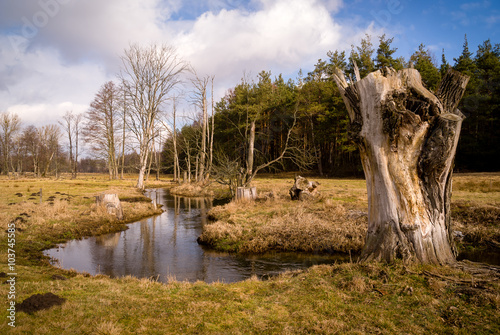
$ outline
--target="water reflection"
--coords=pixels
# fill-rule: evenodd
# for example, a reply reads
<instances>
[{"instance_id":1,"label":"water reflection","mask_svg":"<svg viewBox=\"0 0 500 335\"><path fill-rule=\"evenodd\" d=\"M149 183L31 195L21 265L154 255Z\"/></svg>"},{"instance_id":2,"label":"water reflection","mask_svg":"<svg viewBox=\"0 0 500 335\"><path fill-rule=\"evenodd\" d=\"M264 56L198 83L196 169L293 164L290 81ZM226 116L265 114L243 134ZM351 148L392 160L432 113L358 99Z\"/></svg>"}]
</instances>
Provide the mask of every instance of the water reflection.
<instances>
[{"instance_id":1,"label":"water reflection","mask_svg":"<svg viewBox=\"0 0 500 335\"><path fill-rule=\"evenodd\" d=\"M160 215L130 224L127 231L71 241L56 248L45 251L46 255L53 257L61 267L94 274L102 273L114 277L129 275L140 277L154 277L166 283L169 277L179 280L212 282L217 281L232 282L246 279L254 275L261 277L276 274L285 270L305 268L315 264L330 263L337 261L344 261L343 257L288 254L274 254L244 257L206 250L197 244L196 239L201 234L203 226L206 222L206 214L213 204L208 198L189 198L170 195L164 189L148 190L147 194L157 203L163 205L164 213Z\"/></svg>"}]
</instances>

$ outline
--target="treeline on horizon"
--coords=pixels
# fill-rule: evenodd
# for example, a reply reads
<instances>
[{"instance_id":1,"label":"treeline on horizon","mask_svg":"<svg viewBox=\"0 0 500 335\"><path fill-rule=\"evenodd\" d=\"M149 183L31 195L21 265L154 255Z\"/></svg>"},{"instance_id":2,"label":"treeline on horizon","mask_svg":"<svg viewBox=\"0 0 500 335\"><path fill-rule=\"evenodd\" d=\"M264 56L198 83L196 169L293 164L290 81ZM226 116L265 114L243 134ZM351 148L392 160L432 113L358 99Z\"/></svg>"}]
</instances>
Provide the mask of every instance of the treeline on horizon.
<instances>
[{"instance_id":1,"label":"treeline on horizon","mask_svg":"<svg viewBox=\"0 0 500 335\"><path fill-rule=\"evenodd\" d=\"M348 56L345 51L328 51L326 60L319 59L313 70L304 76L300 71L298 79L285 81L281 75L273 77L271 72L261 71L255 80L244 78L216 104L214 118L214 158L224 165L246 166L250 120L256 119L254 164L258 165L277 159L288 144L287 154L280 164L265 168L266 172L309 170L321 175L334 176L364 176L357 148L349 139L349 121L347 111L332 76L336 67L342 69L350 79L355 77L353 63L357 64L362 78L371 72L387 66L398 70L412 66L420 72L424 85L431 91L435 91L449 67L471 76L466 92L458 107L466 117L463 124L455 162L455 172L470 172L498 171L500 167L500 130L500 44L492 45L489 39L480 44L475 53L470 52L466 35L462 54L450 64L442 51L440 66L431 51L422 43L409 59L393 57L397 49L392 46L393 38L388 38L384 35L378 38L378 47L374 46L368 34L358 46L353 46ZM199 121L183 127L178 135L178 147L187 141L195 142L200 135ZM174 161L171 139L164 146L163 159L166 166L172 166ZM187 159L186 148L178 148L180 165L184 170ZM290 140L286 141L290 129Z\"/></svg>"},{"instance_id":2,"label":"treeline on horizon","mask_svg":"<svg viewBox=\"0 0 500 335\"><path fill-rule=\"evenodd\" d=\"M355 78L354 63L358 66L361 78L374 71L388 66L398 70L412 66L420 72L424 85L431 91L435 90L449 67L468 75L470 80L459 108L465 115L455 161L455 172L483 172L500 170L499 130L500 126L500 45L487 40L477 47L476 53L470 52L466 36L461 55L449 62L443 50L439 64L434 54L422 43L409 59L394 56L398 48L392 47L393 39L380 35L376 48L370 36L366 35L357 46L352 46L349 55L344 51L328 51L325 60L319 59L311 72L304 74L300 71L298 78L288 80L264 70L253 78L245 77L219 101L208 101L210 88L215 76L197 77L190 80L194 87L189 98L195 104L197 113L180 129L176 129L175 102L167 107L173 110L155 114L154 128L149 135L153 142L149 150L148 173L174 173L174 178L181 179L185 170L190 172L191 180L202 181L209 175L216 181L241 185L250 183L254 172L305 171L331 177L364 176L357 148L350 140L350 124L347 111L333 78L336 67L345 72L348 78ZM43 126L23 125L16 114L0 113L0 174L32 172L41 177L71 172L74 178L78 172L108 172L111 179L127 173L136 173L139 169L142 150L137 142L144 134L136 131L134 136L133 104L124 94L123 83L106 82L100 89L87 112L78 115L68 111L58 124ZM81 146L85 143L90 154L82 157ZM60 141L64 136L69 143L63 146ZM177 126L181 123L177 114Z\"/></svg>"}]
</instances>

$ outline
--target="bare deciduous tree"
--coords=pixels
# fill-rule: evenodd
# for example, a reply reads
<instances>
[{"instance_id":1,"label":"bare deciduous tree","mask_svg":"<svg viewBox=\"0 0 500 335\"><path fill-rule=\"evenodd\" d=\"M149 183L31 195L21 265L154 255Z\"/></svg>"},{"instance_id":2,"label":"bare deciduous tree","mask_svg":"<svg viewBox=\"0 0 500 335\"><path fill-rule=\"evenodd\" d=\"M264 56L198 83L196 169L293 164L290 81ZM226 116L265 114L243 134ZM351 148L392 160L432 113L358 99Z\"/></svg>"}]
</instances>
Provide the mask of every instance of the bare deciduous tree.
<instances>
[{"instance_id":1,"label":"bare deciduous tree","mask_svg":"<svg viewBox=\"0 0 500 335\"><path fill-rule=\"evenodd\" d=\"M123 67L120 75L126 95L131 99L131 106L128 119L129 127L137 140L139 147L140 162L138 179L136 188L144 189L144 180L147 168L153 139L157 134L160 110L171 92L180 82L180 75L187 67L186 63L178 57L173 47L153 45L146 47L141 47L137 45L131 45L122 57Z\"/></svg>"},{"instance_id":2,"label":"bare deciduous tree","mask_svg":"<svg viewBox=\"0 0 500 335\"><path fill-rule=\"evenodd\" d=\"M76 114L74 117L74 124L75 144L75 158L72 176L73 179L77 177L78 171L79 151L79 146L80 140L79 135L80 137L82 118L83 118L82 114Z\"/></svg>"},{"instance_id":3,"label":"bare deciduous tree","mask_svg":"<svg viewBox=\"0 0 500 335\"><path fill-rule=\"evenodd\" d=\"M14 114L5 112L0 114L0 147L2 155L3 166L2 171L4 174L8 174L9 172L13 171L12 156L12 149L14 138L20 130L21 122L17 114Z\"/></svg>"},{"instance_id":4,"label":"bare deciduous tree","mask_svg":"<svg viewBox=\"0 0 500 335\"><path fill-rule=\"evenodd\" d=\"M210 137L206 135L209 130L208 123L207 89L209 82L210 78L209 76L199 77L195 71L193 70L195 77L191 81L195 89L193 92L193 102L201 111L201 138L200 149L198 155L197 166L197 171L198 175L196 177L196 181L202 181L205 179L205 175L207 167L207 141Z\"/></svg>"},{"instance_id":5,"label":"bare deciduous tree","mask_svg":"<svg viewBox=\"0 0 500 335\"><path fill-rule=\"evenodd\" d=\"M75 114L71 111L67 111L63 117L63 121L59 121L59 124L62 126L68 137L69 149L70 170L72 175L72 179L77 178L78 166L78 161L79 137L81 129L82 114Z\"/></svg>"},{"instance_id":6,"label":"bare deciduous tree","mask_svg":"<svg viewBox=\"0 0 500 335\"><path fill-rule=\"evenodd\" d=\"M90 108L85 115L86 122L83 131L86 141L91 145L91 149L97 157L105 159L107 162L110 179L118 179L118 170L119 164L117 156L118 129L121 129L119 111L120 104L119 89L111 80L102 86L96 95L93 101L90 105Z\"/></svg>"},{"instance_id":7,"label":"bare deciduous tree","mask_svg":"<svg viewBox=\"0 0 500 335\"><path fill-rule=\"evenodd\" d=\"M120 88L122 95L121 99L122 101L122 127L121 158L121 179L124 179L125 157L126 134L127 117L128 113L127 114L128 109L127 104L127 95L122 85Z\"/></svg>"},{"instance_id":8,"label":"bare deciduous tree","mask_svg":"<svg viewBox=\"0 0 500 335\"><path fill-rule=\"evenodd\" d=\"M177 104L178 96L172 96L172 116L167 118L171 121L170 122L164 119L160 119L164 129L168 132L172 139L172 147L174 162L173 161L174 174L173 178L174 182L180 182L180 168L178 148L177 138L178 138L176 126L177 122Z\"/></svg>"},{"instance_id":9,"label":"bare deciduous tree","mask_svg":"<svg viewBox=\"0 0 500 335\"><path fill-rule=\"evenodd\" d=\"M40 142L44 164L43 169L41 172L44 177L50 174L50 167L55 157L57 160L57 155L59 148L59 140L61 136L60 128L56 125L53 124L40 127L38 130Z\"/></svg>"},{"instance_id":10,"label":"bare deciduous tree","mask_svg":"<svg viewBox=\"0 0 500 335\"><path fill-rule=\"evenodd\" d=\"M22 142L25 147L27 152L31 157L33 165L33 172L35 176L40 176L40 151L41 147L40 142L39 133L36 127L32 125L30 125L23 130L22 137Z\"/></svg>"}]
</instances>

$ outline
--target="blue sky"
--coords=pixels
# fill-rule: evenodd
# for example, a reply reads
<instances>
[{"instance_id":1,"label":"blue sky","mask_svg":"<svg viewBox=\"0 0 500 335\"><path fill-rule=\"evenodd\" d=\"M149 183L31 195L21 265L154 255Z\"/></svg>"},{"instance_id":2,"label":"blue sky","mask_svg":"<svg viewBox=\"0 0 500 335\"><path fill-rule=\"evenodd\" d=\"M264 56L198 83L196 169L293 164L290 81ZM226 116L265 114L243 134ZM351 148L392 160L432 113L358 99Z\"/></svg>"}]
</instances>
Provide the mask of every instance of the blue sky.
<instances>
[{"instance_id":1,"label":"blue sky","mask_svg":"<svg viewBox=\"0 0 500 335\"><path fill-rule=\"evenodd\" d=\"M0 112L7 111L17 113L25 124L42 124L57 123L65 111L84 112L98 90L106 81L115 79L120 67L120 56L130 43L164 43L175 46L179 54L185 59L202 75L215 75L215 99L219 100L227 90L237 84L245 72L254 76L262 70L270 70L276 75L282 73L285 77L294 78L300 68L306 73L311 70L319 58L326 59L328 50L350 50L351 44L357 44L365 34L371 34L375 48L381 33L394 38L393 46L398 48L397 54L408 59L422 42L433 52L439 64L443 47L449 63L460 55L466 33L472 53L488 37L493 44L500 43L500 1L482 1L334 0L99 0L1 0L0 5ZM186 113L192 112L187 104Z\"/></svg>"}]
</instances>

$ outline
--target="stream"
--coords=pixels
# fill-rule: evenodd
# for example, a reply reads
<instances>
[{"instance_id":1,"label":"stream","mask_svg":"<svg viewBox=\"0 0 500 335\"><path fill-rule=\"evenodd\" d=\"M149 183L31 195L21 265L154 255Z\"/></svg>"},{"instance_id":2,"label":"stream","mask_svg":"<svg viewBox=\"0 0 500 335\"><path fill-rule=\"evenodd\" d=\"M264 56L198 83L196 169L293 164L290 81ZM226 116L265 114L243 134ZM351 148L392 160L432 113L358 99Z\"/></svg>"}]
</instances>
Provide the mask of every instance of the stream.
<instances>
[{"instance_id":1,"label":"stream","mask_svg":"<svg viewBox=\"0 0 500 335\"><path fill-rule=\"evenodd\" d=\"M217 252L200 246L197 242L197 237L202 233L203 225L207 223L206 213L214 204L210 198L190 198L171 195L164 189L147 190L146 195L163 205L164 213L129 224L125 231L70 241L59 245L55 248L44 251L45 255L51 257L52 264L65 269L71 269L93 275L102 274L117 277L130 275L140 278L150 278L167 283L170 279L193 282L200 280L209 283L219 281L228 283L244 280L253 276L266 278L287 270L304 269L316 264L329 264L348 261L348 255L317 255L294 253L272 253L260 255L239 255Z\"/></svg>"}]
</instances>

